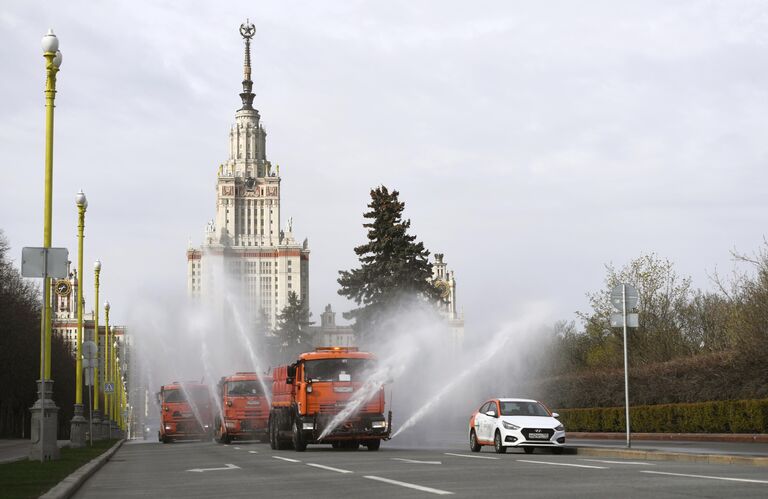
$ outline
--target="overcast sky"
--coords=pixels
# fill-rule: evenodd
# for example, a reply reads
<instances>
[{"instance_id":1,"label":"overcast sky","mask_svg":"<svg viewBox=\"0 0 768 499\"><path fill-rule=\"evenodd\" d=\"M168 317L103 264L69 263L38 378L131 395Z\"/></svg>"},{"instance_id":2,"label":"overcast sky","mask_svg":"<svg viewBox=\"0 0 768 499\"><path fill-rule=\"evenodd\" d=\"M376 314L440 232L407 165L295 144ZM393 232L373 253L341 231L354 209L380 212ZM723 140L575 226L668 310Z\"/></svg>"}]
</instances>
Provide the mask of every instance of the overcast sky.
<instances>
[{"instance_id":1,"label":"overcast sky","mask_svg":"<svg viewBox=\"0 0 768 499\"><path fill-rule=\"evenodd\" d=\"M86 223L87 303L92 306L91 262L102 259L102 296L112 302L114 320L136 327L146 301L176 300L185 293L187 243L201 244L206 222L214 216L216 167L227 158L228 129L240 104L243 45L237 28L248 16L258 29L252 46L255 101L267 130L267 158L281 166L283 219L293 216L296 238L310 240L310 303L316 319L327 302L340 312L351 306L337 294L336 271L357 265L352 248L364 241L362 219L370 188L381 184L399 190L414 232L432 252L443 252L458 281L459 307L466 311L467 335L486 333L536 303L550 306L552 322L587 308L584 292L601 288L605 263L621 264L652 250L671 261L700 288L711 288L707 273L731 270L730 250L755 251L766 235L768 124L768 3L744 1L384 2L195 2L189 1L55 2L5 1L0 9L0 166L0 224L20 260L21 247L42 244L44 121L44 65L39 39L53 26L63 54L56 104L53 242L77 258L75 193L82 187L90 200Z\"/></svg>"}]
</instances>

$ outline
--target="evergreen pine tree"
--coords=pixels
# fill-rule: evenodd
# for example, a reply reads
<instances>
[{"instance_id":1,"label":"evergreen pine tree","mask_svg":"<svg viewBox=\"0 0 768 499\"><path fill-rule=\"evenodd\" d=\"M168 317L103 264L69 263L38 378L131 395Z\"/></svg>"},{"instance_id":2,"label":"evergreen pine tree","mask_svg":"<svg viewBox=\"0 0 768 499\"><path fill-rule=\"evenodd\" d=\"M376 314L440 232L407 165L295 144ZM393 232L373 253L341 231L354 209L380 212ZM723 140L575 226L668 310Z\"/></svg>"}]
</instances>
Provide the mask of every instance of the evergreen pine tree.
<instances>
[{"instance_id":1,"label":"evergreen pine tree","mask_svg":"<svg viewBox=\"0 0 768 499\"><path fill-rule=\"evenodd\" d=\"M339 294L355 301L358 307L344 314L345 318L355 320L354 328L357 333L370 334L381 328L389 316L396 313L406 302L409 297L418 296L432 302L439 300L440 292L432 282L432 265L428 262L429 251L425 249L422 242L416 242L416 236L407 234L411 221L401 219L405 204L398 199L398 191L390 191L383 185L371 191L370 211L363 215L369 222L362 224L368 231L368 242L354 249L360 261L360 267L347 271L340 271L338 281L341 287Z\"/></svg>"},{"instance_id":2,"label":"evergreen pine tree","mask_svg":"<svg viewBox=\"0 0 768 499\"><path fill-rule=\"evenodd\" d=\"M314 323L310 321L311 314L305 304L303 299L299 299L297 294L291 290L288 296L288 302L279 315L275 335L279 344L280 355L285 359L290 359L296 354L309 350L311 347L311 337L309 333L309 326Z\"/></svg>"}]
</instances>

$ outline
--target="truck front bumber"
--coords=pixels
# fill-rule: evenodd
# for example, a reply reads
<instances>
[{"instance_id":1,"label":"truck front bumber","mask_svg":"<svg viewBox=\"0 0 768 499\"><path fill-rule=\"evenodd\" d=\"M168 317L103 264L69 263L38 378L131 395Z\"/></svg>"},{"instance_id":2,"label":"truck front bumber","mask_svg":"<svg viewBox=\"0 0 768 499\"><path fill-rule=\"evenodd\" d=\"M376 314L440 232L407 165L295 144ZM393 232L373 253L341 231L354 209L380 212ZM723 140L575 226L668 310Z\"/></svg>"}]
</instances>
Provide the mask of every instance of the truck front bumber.
<instances>
[{"instance_id":1,"label":"truck front bumber","mask_svg":"<svg viewBox=\"0 0 768 499\"><path fill-rule=\"evenodd\" d=\"M389 440L391 436L391 428L392 412L389 411L387 420L382 414L357 414L339 425L321 440L317 440L335 416L325 414L302 418L298 423L302 425L304 434L308 439L319 443L346 440Z\"/></svg>"}]
</instances>

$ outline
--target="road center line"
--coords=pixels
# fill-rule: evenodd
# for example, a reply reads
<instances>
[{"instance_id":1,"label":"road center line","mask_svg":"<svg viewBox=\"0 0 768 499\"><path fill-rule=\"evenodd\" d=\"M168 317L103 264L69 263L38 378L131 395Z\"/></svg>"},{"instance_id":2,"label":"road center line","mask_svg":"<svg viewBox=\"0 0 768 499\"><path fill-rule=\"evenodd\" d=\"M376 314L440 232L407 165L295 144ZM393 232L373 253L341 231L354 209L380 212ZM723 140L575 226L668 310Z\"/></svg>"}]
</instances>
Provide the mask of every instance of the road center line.
<instances>
[{"instance_id":1,"label":"road center line","mask_svg":"<svg viewBox=\"0 0 768 499\"><path fill-rule=\"evenodd\" d=\"M288 458L283 457L279 456L272 456L273 458L289 462L296 463L300 463L301 461L299 460Z\"/></svg>"},{"instance_id":2,"label":"road center line","mask_svg":"<svg viewBox=\"0 0 768 499\"><path fill-rule=\"evenodd\" d=\"M596 462L610 464L636 465L651 466L656 466L656 464L644 462L622 461L603 460L591 459L580 459L581 461Z\"/></svg>"},{"instance_id":3,"label":"road center line","mask_svg":"<svg viewBox=\"0 0 768 499\"><path fill-rule=\"evenodd\" d=\"M382 482L400 486L412 489L435 494L440 495L451 495L454 493L452 492L418 485L400 481L388 479L376 476L364 476L364 478Z\"/></svg>"},{"instance_id":4,"label":"road center line","mask_svg":"<svg viewBox=\"0 0 768 499\"><path fill-rule=\"evenodd\" d=\"M402 458L392 458L390 459L408 463L419 464L437 465L441 465L443 463L440 461L425 461L417 460Z\"/></svg>"},{"instance_id":5,"label":"road center line","mask_svg":"<svg viewBox=\"0 0 768 499\"><path fill-rule=\"evenodd\" d=\"M242 448L238 447L234 447L235 450L239 450Z\"/></svg>"},{"instance_id":6,"label":"road center line","mask_svg":"<svg viewBox=\"0 0 768 499\"><path fill-rule=\"evenodd\" d=\"M310 466L323 469L340 473L353 473L353 471L336 468L319 464L311 463L305 463L309 466Z\"/></svg>"},{"instance_id":7,"label":"road center line","mask_svg":"<svg viewBox=\"0 0 768 499\"><path fill-rule=\"evenodd\" d=\"M722 477L701 475L685 474L665 472L649 471L644 470L640 473L656 474L674 476L696 478L710 479L727 481L731 481L753 483L757 483L768 484L768 480L747 479L726 477Z\"/></svg>"},{"instance_id":8,"label":"road center line","mask_svg":"<svg viewBox=\"0 0 768 499\"><path fill-rule=\"evenodd\" d=\"M252 454L256 454L259 452L257 451L249 450L248 452Z\"/></svg>"},{"instance_id":9,"label":"road center line","mask_svg":"<svg viewBox=\"0 0 768 499\"><path fill-rule=\"evenodd\" d=\"M523 460L519 459L516 461L521 462L537 464L545 464L558 466L577 467L581 468L598 469L608 469L607 467L588 465L583 465L566 463L552 462L541 461L533 460Z\"/></svg>"},{"instance_id":10,"label":"road center line","mask_svg":"<svg viewBox=\"0 0 768 499\"><path fill-rule=\"evenodd\" d=\"M501 458L488 456L471 455L467 454L449 453L443 453L446 455L460 457L469 458L482 459L486 459L497 460Z\"/></svg>"}]
</instances>

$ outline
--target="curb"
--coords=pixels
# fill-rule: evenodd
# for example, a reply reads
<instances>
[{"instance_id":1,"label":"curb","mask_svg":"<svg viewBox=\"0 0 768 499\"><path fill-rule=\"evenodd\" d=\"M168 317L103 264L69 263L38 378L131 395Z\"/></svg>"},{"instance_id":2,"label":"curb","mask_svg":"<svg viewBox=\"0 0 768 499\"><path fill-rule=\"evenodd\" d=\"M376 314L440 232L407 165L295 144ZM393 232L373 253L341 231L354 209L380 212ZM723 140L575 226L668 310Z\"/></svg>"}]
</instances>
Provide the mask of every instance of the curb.
<instances>
[{"instance_id":1,"label":"curb","mask_svg":"<svg viewBox=\"0 0 768 499\"><path fill-rule=\"evenodd\" d=\"M717 455L684 453L623 449L612 449L600 447L575 447L575 453L580 455L623 458L642 459L651 461L660 460L703 463L712 464L724 464L747 465L768 467L768 457L757 457L730 455Z\"/></svg>"},{"instance_id":2,"label":"curb","mask_svg":"<svg viewBox=\"0 0 768 499\"><path fill-rule=\"evenodd\" d=\"M40 496L40 499L68 499L97 471L116 453L125 440L120 440L108 450L102 454L79 468L65 478L58 484L44 494Z\"/></svg>"},{"instance_id":3,"label":"curb","mask_svg":"<svg viewBox=\"0 0 768 499\"><path fill-rule=\"evenodd\" d=\"M768 443L768 434L746 434L708 433L636 433L632 432L632 440L671 441L721 442L756 443ZM616 432L567 432L567 437L578 439L611 440L621 440L626 438L626 433Z\"/></svg>"}]
</instances>

